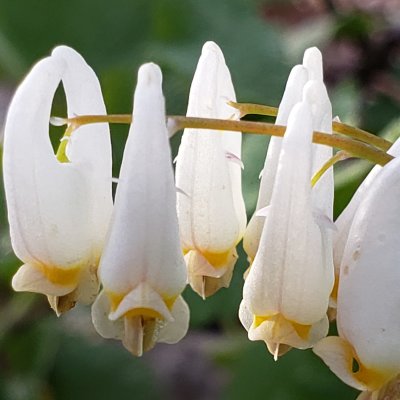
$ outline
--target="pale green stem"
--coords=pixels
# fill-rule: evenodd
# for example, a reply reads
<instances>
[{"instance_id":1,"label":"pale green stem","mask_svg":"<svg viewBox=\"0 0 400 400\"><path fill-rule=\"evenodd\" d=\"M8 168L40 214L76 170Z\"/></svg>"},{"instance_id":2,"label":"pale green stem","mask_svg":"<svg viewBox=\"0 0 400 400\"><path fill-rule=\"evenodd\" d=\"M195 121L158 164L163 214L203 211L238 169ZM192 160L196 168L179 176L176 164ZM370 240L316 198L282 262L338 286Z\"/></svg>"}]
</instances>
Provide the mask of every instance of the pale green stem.
<instances>
[{"instance_id":1,"label":"pale green stem","mask_svg":"<svg viewBox=\"0 0 400 400\"><path fill-rule=\"evenodd\" d=\"M231 120L213 119L178 116L168 116L167 121L168 127L174 132L187 128L244 132L256 134L283 137L287 127L268 123L237 120ZM314 132L313 137L313 143L325 145L343 150L349 153L354 157L362 158L370 161L375 164L384 165L394 158L384 152L359 141L333 134L329 134L320 132ZM128 124L132 122L132 115L106 115L102 116L94 115L85 115L63 120L72 130L82 125L97 123L119 123Z\"/></svg>"},{"instance_id":2,"label":"pale green stem","mask_svg":"<svg viewBox=\"0 0 400 400\"><path fill-rule=\"evenodd\" d=\"M69 125L64 134L56 153L56 157L59 162L62 163L69 163L70 161L66 153L67 144L70 137L75 128L72 124L70 125Z\"/></svg>"},{"instance_id":3,"label":"pale green stem","mask_svg":"<svg viewBox=\"0 0 400 400\"><path fill-rule=\"evenodd\" d=\"M315 185L326 171L335 164L340 161L347 159L351 157L351 154L347 153L348 152L341 150L343 151L339 151L333 156L322 166L320 170L316 172L312 178L311 183L312 187L316 186Z\"/></svg>"},{"instance_id":4,"label":"pale green stem","mask_svg":"<svg viewBox=\"0 0 400 400\"><path fill-rule=\"evenodd\" d=\"M332 126L333 131L353 138L361 141L384 151L387 151L391 147L392 143L380 137L363 130L337 121L333 121ZM244 103L228 102L229 105L239 111L241 117L251 114L256 115L272 116L273 117L277 116L278 108L262 105L250 103Z\"/></svg>"}]
</instances>

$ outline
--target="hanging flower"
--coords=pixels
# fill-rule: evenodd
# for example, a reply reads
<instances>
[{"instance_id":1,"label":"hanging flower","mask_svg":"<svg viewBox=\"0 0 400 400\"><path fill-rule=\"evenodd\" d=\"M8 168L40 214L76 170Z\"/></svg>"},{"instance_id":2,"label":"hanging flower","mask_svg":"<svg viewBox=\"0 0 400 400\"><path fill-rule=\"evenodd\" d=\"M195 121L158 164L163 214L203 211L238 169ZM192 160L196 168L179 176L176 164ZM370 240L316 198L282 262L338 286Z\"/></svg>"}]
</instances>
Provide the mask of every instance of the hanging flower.
<instances>
[{"instance_id":1,"label":"hanging flower","mask_svg":"<svg viewBox=\"0 0 400 400\"><path fill-rule=\"evenodd\" d=\"M243 238L243 247L247 254L250 265L253 261L257 252L265 218L266 212L271 200L273 185L275 180L277 168L282 141L281 137L271 137L270 139L263 169L260 174L260 188L255 212L250 220ZM306 50L303 59L303 64L293 67L289 76L286 86L278 111L276 121L276 125L286 126L291 111L295 104L302 100L303 90L307 82L314 80L321 82L323 81L322 66L322 56L319 50L315 47ZM323 162L316 163L313 167L314 173L320 169L326 157L332 156L329 147L326 151L322 146L318 146L319 150L328 153ZM328 175L332 175L332 171L328 171ZM328 215L332 213L328 211Z\"/></svg>"},{"instance_id":2,"label":"hanging flower","mask_svg":"<svg viewBox=\"0 0 400 400\"><path fill-rule=\"evenodd\" d=\"M331 132L331 106L323 83L319 80L310 80L303 89L303 101L294 106L290 114L286 132L282 142L270 204L268 208L258 250L244 286L243 297L239 314L242 323L248 331L250 340L263 340L276 359L291 347L304 348L310 347L327 334L329 324L326 314L331 290L333 286L333 272L331 234L332 223L331 218L333 195L333 183L330 174L324 177L311 189L311 180L315 167L330 156L325 150L312 144L313 130Z\"/></svg>"},{"instance_id":3,"label":"hanging flower","mask_svg":"<svg viewBox=\"0 0 400 400\"><path fill-rule=\"evenodd\" d=\"M11 103L6 122L4 142L4 180L12 244L15 253L24 263L13 278L12 284L15 291L29 291L46 294L53 309L59 314L73 307L75 302L92 303L98 291L98 282L96 272L112 208L111 179L111 146L107 125L93 125L81 127L74 132L66 144L62 162L57 159L53 151L49 136L49 118L54 94L61 80L66 96L69 116L84 114L106 114L98 79L80 55L70 48L62 46L55 49L51 56L35 65L18 89Z\"/></svg>"},{"instance_id":4,"label":"hanging flower","mask_svg":"<svg viewBox=\"0 0 400 400\"><path fill-rule=\"evenodd\" d=\"M382 169L381 165L376 165L364 180L355 193L350 202L340 215L335 222L337 229L333 237L333 255L335 270L335 289L332 295L332 302L334 307L336 307L337 299L337 291L339 284L340 266L343 256L344 249L348 239L349 231L353 222L354 216L360 205L372 186L377 175ZM400 156L400 140L397 140L390 148L387 153L395 157Z\"/></svg>"},{"instance_id":5,"label":"hanging flower","mask_svg":"<svg viewBox=\"0 0 400 400\"><path fill-rule=\"evenodd\" d=\"M229 287L234 265L237 259L236 246L243 236L246 223L245 207L241 191L241 133L186 129L183 135L176 163L176 174L177 186L181 192L178 196L177 206L183 250L188 268L189 282L193 289L204 298L213 294L222 287ZM221 51L215 43L209 41L204 45L191 87L187 115L193 117L199 117L225 119L239 119L238 112L227 105L228 100L235 101L235 95L229 71Z\"/></svg>"},{"instance_id":6,"label":"hanging flower","mask_svg":"<svg viewBox=\"0 0 400 400\"><path fill-rule=\"evenodd\" d=\"M337 376L350 386L366 392L361 398L379 398L380 389L400 373L400 348L398 342L400 335L400 320L398 311L400 302L399 288L400 282L400 269L398 264L400 257L400 244L398 231L400 227L400 207L399 203L400 189L400 159L396 158L380 170L376 175L372 183L364 193L352 220L340 267L340 275L337 304L337 324L339 337L329 337L324 339L314 347L314 351L331 369Z\"/></svg>"},{"instance_id":7,"label":"hanging flower","mask_svg":"<svg viewBox=\"0 0 400 400\"><path fill-rule=\"evenodd\" d=\"M143 352L152 348L156 342L175 343L185 335L188 328L189 316L188 306L180 295L186 284L187 277L185 264L180 245L178 223L176 212L176 195L161 84L162 78L160 68L153 64L146 64L140 68L134 102L134 120L131 126L124 153L116 196L113 216L106 245L101 259L99 273L103 288L92 309L93 322L98 333L106 338L120 339L126 348L135 355L140 356Z\"/></svg>"}]
</instances>

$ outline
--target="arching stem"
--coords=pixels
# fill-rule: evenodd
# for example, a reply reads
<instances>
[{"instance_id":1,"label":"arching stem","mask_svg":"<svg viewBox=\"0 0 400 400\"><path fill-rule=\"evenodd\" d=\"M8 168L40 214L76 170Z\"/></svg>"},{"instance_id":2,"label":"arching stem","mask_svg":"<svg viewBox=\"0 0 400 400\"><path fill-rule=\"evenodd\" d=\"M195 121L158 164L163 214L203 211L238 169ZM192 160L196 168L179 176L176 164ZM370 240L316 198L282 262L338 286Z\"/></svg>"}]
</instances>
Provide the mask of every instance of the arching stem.
<instances>
[{"instance_id":1,"label":"arching stem","mask_svg":"<svg viewBox=\"0 0 400 400\"><path fill-rule=\"evenodd\" d=\"M333 121L332 126L333 131L353 138L361 141L384 151L387 151L391 147L392 143L380 137L358 128L337 121ZM229 101L228 104L240 112L240 117L251 114L256 115L260 115L276 117L278 112L278 108L258 104L248 103L238 103Z\"/></svg>"},{"instance_id":2,"label":"arching stem","mask_svg":"<svg viewBox=\"0 0 400 400\"><path fill-rule=\"evenodd\" d=\"M237 120L227 120L202 118L179 116L167 116L167 124L170 132L173 133L186 128L231 131L283 137L287 127L268 123ZM384 165L394 158L390 155L365 143L347 137L319 132L314 132L313 139L313 143L325 145L343 150L355 157L362 158L370 161L375 164ZM130 124L132 121L132 115L85 115L67 119L52 119L53 124L55 121L59 126L63 123L69 125L67 132L71 129L76 129L80 126L88 124L101 123L115 123Z\"/></svg>"},{"instance_id":3,"label":"arching stem","mask_svg":"<svg viewBox=\"0 0 400 400\"><path fill-rule=\"evenodd\" d=\"M316 186L315 185L327 170L335 164L340 161L347 159L351 157L351 154L350 154L345 151L341 150L342 151L339 151L333 156L316 172L312 178L311 183L312 187Z\"/></svg>"}]
</instances>

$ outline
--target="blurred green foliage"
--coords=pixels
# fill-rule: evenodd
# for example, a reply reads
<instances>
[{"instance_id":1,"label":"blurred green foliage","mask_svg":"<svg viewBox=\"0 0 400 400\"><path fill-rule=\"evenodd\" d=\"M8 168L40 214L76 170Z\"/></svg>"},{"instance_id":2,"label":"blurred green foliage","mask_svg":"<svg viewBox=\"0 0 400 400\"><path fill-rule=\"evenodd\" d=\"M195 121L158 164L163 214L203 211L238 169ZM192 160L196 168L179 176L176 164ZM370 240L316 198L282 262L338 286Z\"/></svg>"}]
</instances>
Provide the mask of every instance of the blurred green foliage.
<instances>
[{"instance_id":1,"label":"blurred green foliage","mask_svg":"<svg viewBox=\"0 0 400 400\"><path fill-rule=\"evenodd\" d=\"M12 294L9 281L19 264L10 247L3 192L0 192L0 400L95 399L211 399L218 398L230 400L261 398L274 400L355 399L355 392L344 385L309 351L292 351L275 363L262 344L249 342L236 317L243 283L242 275L247 265L242 249L231 287L204 302L188 288L184 294L191 307L191 330L215 338L199 345L201 359L206 359L213 367L198 373L195 356L192 365L178 361L177 374L173 378L178 386L191 372L203 389L220 379L220 389L217 395L202 395L195 391L181 395L172 389L171 382L160 378L156 359L164 350L153 350L155 356L146 356L139 360L132 357L117 343L106 342L96 337L90 329L88 310L75 310L70 313L71 325L82 323L85 328L73 330L63 315L60 322L52 315L42 297L25 294ZM99 75L109 113L129 113L132 107L132 98L138 66L148 60L160 64L164 75L164 90L169 114L184 114L190 85L202 44L208 40L215 40L223 50L235 84L238 100L275 105L279 103L290 67L302 60L290 58L288 38L278 24L262 19L261 0L232 0L225 2L210 0L120 0L113 3L107 0L36 0L0 0L0 84L16 85L35 61L45 56L58 44L66 44L78 50ZM242 156L244 161L243 187L249 215L254 208L258 192L258 176L264 160L268 138L245 136ZM357 121L360 102L357 85L351 79L332 89L333 109L343 117ZM355 169L342 168L337 200L337 212L343 208L369 167L355 163ZM339 17L333 35L367 36L374 22L365 16L350 15L346 18ZM375 104L366 125L377 131L392 120L399 108L381 101ZM113 126L114 173L117 177L128 127ZM191 346L190 338L174 347L171 353L184 358L186 346ZM64 100L57 100L53 112L64 115ZM316 33L324 38L332 31L328 23L326 29ZM225 371L225 379L214 375L214 369ZM172 141L174 154L179 143L177 136ZM60 131L54 128L52 133L56 138ZM168 359L160 358L160 362L169 363Z\"/></svg>"}]
</instances>

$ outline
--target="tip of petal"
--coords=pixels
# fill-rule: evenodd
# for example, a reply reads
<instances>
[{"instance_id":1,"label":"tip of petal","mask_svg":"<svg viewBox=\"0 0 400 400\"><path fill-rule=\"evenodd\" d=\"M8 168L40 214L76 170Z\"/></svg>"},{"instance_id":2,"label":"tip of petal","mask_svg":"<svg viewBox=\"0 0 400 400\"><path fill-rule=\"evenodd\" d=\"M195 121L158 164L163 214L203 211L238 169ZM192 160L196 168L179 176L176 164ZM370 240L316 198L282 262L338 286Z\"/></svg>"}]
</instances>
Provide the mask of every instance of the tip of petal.
<instances>
[{"instance_id":1,"label":"tip of petal","mask_svg":"<svg viewBox=\"0 0 400 400\"><path fill-rule=\"evenodd\" d=\"M304 143L312 140L313 128L313 124L311 110L311 105L306 102L302 102L296 104L293 108L289 116L287 127L285 134L285 138L290 138L295 142Z\"/></svg>"},{"instance_id":2,"label":"tip of petal","mask_svg":"<svg viewBox=\"0 0 400 400\"><path fill-rule=\"evenodd\" d=\"M322 55L320 51L317 47L312 47L307 49L304 53L303 60L303 64L308 70L310 74L310 79L314 79L322 81L323 79L323 74Z\"/></svg>"},{"instance_id":3,"label":"tip of petal","mask_svg":"<svg viewBox=\"0 0 400 400\"><path fill-rule=\"evenodd\" d=\"M62 285L55 283L50 282L50 281L41 270L29 264L23 264L18 270L12 279L12 286L15 291L28 291L36 293L41 293L46 295L59 296L63 296L69 293L75 289L76 285Z\"/></svg>"},{"instance_id":4,"label":"tip of petal","mask_svg":"<svg viewBox=\"0 0 400 400\"><path fill-rule=\"evenodd\" d=\"M306 81L308 76L308 72L306 68L302 65L295 65L292 69L289 75L287 82L287 86L291 86L298 85L302 82Z\"/></svg>"},{"instance_id":5,"label":"tip of petal","mask_svg":"<svg viewBox=\"0 0 400 400\"><path fill-rule=\"evenodd\" d=\"M138 82L147 86L154 85L160 86L162 83L162 73L160 68L157 64L151 63L146 63L139 68L138 75Z\"/></svg>"},{"instance_id":6,"label":"tip of petal","mask_svg":"<svg viewBox=\"0 0 400 400\"><path fill-rule=\"evenodd\" d=\"M83 59L81 55L71 47L65 45L62 45L55 47L52 51L51 55L56 57L67 58L71 58L73 57Z\"/></svg>"},{"instance_id":7,"label":"tip of petal","mask_svg":"<svg viewBox=\"0 0 400 400\"><path fill-rule=\"evenodd\" d=\"M215 42L211 41L207 41L203 46L202 51L203 54L209 52L213 52L219 55L222 55L222 52L220 48Z\"/></svg>"},{"instance_id":8,"label":"tip of petal","mask_svg":"<svg viewBox=\"0 0 400 400\"><path fill-rule=\"evenodd\" d=\"M304 88L303 95L303 100L311 104L309 105L322 107L324 105L329 105L329 99L327 91L325 86L323 82L318 80L312 80L307 83Z\"/></svg>"}]
</instances>

